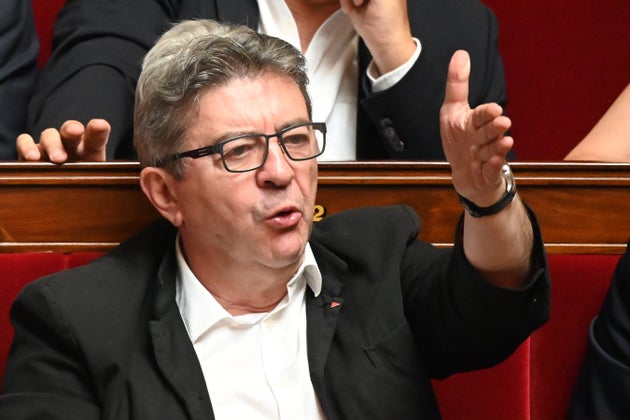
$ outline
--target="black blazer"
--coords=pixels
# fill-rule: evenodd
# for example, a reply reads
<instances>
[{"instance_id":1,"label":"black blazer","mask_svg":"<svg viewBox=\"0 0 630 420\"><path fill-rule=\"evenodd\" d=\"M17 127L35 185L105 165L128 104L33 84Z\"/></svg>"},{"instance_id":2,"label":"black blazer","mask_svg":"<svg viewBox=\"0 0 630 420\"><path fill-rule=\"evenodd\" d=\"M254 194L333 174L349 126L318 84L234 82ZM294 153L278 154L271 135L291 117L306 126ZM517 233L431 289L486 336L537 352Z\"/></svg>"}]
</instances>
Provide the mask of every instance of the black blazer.
<instances>
[{"instance_id":1,"label":"black blazer","mask_svg":"<svg viewBox=\"0 0 630 420\"><path fill-rule=\"evenodd\" d=\"M39 49L39 43L35 26L31 1L15 0L2 0L0 7L0 148L0 160L12 160L17 158L16 143L17 136L26 130L26 113L27 105L34 87L37 75L37 60Z\"/></svg>"},{"instance_id":2,"label":"black blazer","mask_svg":"<svg viewBox=\"0 0 630 420\"><path fill-rule=\"evenodd\" d=\"M92 118L107 118L112 124L112 132L108 146L108 158L128 158L134 156L132 145L132 120L135 89L142 59L158 37L174 22L189 18L209 18L257 27L259 18L256 0L75 0L67 3L61 11L56 22L52 54L42 74L29 106L28 129L37 136L46 127L59 127L66 119L77 119L86 123ZM477 0L416 0L408 2L408 12L413 34L422 41L422 53L415 65L399 83L384 92L370 95L365 73L371 57L364 43L360 43L359 62L360 80L357 122L357 159L444 159L439 130L439 109L443 101L448 64L455 49L465 49L470 53L472 64L470 87L470 102L472 106L488 102L506 103L503 63L499 53L497 21L492 11Z\"/></svg>"},{"instance_id":3,"label":"black blazer","mask_svg":"<svg viewBox=\"0 0 630 420\"><path fill-rule=\"evenodd\" d=\"M309 369L316 394L328 419L400 419L439 418L439 412L429 378L491 366L507 358L528 335L548 319L549 281L542 242L537 225L533 275L530 284L522 290L499 289L484 282L466 262L459 242L453 250L437 249L416 239L420 221L410 208L399 206L353 210L333 215L316 225L310 242L323 278L322 293L316 298L308 288L306 306ZM93 263L47 277L26 287L11 309L15 335L5 375L4 394L0 396L0 419L46 418L51 419L213 419L212 408L201 368L175 302L175 230L163 220Z\"/></svg>"},{"instance_id":4,"label":"black blazer","mask_svg":"<svg viewBox=\"0 0 630 420\"><path fill-rule=\"evenodd\" d=\"M589 343L587 356L578 378L570 406L569 419L630 419L630 347L630 241L626 251L619 261L612 279L611 285L598 315L592 322L588 334Z\"/></svg>"}]
</instances>

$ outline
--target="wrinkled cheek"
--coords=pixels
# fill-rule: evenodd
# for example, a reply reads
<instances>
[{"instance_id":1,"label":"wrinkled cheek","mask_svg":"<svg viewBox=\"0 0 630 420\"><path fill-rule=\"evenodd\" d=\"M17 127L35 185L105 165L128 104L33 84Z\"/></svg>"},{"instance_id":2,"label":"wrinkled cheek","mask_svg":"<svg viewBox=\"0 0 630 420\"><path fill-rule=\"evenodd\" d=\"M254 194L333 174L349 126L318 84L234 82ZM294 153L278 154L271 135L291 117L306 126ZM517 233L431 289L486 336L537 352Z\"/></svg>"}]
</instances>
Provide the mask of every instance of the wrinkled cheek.
<instances>
[{"instance_id":1,"label":"wrinkled cheek","mask_svg":"<svg viewBox=\"0 0 630 420\"><path fill-rule=\"evenodd\" d=\"M313 171L311 179L313 179L313 180L310 187L310 192L308 200L308 205L314 208L317 193L318 181L318 172L316 168Z\"/></svg>"}]
</instances>

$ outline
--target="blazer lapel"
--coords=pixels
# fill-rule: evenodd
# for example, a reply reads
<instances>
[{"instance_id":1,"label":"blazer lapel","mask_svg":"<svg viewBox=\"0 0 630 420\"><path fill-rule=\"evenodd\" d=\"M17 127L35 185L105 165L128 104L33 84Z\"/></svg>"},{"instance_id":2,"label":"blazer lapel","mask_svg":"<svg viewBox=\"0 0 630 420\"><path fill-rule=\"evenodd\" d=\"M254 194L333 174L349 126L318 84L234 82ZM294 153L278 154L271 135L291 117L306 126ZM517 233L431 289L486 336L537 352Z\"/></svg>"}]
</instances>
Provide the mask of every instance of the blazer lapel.
<instances>
[{"instance_id":1,"label":"blazer lapel","mask_svg":"<svg viewBox=\"0 0 630 420\"><path fill-rule=\"evenodd\" d=\"M173 248L171 248L163 259L158 272L158 290L156 294L155 311L155 319L149 323L157 364L178 396L182 399L192 419L214 419L212 407L206 385L198 359L182 320L175 299L175 286L176 266Z\"/></svg>"},{"instance_id":2,"label":"blazer lapel","mask_svg":"<svg viewBox=\"0 0 630 420\"><path fill-rule=\"evenodd\" d=\"M312 248L322 275L322 290L319 296L315 297L311 289L307 287L306 304L308 360L311 378L314 388L325 410L325 399L323 375L327 359L339 316L343 306L341 275L347 271L347 264L316 241L311 241Z\"/></svg>"}]
</instances>

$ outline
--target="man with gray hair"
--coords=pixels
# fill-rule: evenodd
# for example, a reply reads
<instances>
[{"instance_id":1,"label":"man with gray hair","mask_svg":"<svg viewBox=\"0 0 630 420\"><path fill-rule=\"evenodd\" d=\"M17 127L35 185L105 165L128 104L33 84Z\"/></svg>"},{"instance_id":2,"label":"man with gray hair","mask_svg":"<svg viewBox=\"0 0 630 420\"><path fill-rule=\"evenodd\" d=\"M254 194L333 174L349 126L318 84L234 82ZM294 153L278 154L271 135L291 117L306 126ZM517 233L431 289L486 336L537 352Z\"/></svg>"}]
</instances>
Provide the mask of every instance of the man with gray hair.
<instances>
[{"instance_id":1,"label":"man with gray hair","mask_svg":"<svg viewBox=\"0 0 630 420\"><path fill-rule=\"evenodd\" d=\"M326 124L312 120L303 55L284 41L247 29L202 20L182 22L167 32L145 58L136 96L135 142L143 169L140 178L143 191L164 218L94 263L45 278L26 287L11 310L15 334L0 402L0 418L107 419L341 419L345 418L398 419L436 418L440 415L429 379L492 366L507 358L549 315L549 279L542 239L533 214L521 201L504 160L514 141L504 134L511 124L496 103L470 109L467 100L470 61L464 50L452 57L440 120L444 148L452 167L453 185L466 207L453 249L438 249L417 239L420 221L406 205L346 210L313 225L317 178L317 160L326 146Z\"/></svg>"}]
</instances>

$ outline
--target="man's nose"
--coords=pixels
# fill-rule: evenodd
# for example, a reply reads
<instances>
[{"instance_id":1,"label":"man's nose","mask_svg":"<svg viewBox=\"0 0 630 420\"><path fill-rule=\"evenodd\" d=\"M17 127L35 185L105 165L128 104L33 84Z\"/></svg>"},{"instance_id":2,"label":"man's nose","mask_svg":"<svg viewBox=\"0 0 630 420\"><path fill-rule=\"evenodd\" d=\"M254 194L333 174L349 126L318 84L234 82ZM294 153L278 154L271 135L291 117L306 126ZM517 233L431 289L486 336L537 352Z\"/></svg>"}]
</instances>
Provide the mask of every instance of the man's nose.
<instances>
[{"instance_id":1,"label":"man's nose","mask_svg":"<svg viewBox=\"0 0 630 420\"><path fill-rule=\"evenodd\" d=\"M266 161L262 167L258 171L261 177L261 181L268 183L272 183L276 185L284 185L290 182L294 175L293 168L290 163L290 159L286 154L280 143L277 139L270 139L269 144L269 148Z\"/></svg>"}]
</instances>

